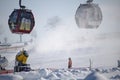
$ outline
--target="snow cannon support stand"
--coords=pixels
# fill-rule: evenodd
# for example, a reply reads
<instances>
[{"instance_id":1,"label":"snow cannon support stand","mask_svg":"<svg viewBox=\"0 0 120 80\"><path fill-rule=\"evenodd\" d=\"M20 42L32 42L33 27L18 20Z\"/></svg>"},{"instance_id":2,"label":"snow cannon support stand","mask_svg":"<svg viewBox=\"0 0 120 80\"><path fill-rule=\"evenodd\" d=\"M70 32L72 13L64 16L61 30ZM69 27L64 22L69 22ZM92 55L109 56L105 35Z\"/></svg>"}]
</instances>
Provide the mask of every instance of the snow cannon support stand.
<instances>
[{"instance_id":1,"label":"snow cannon support stand","mask_svg":"<svg viewBox=\"0 0 120 80\"><path fill-rule=\"evenodd\" d=\"M15 72L28 71L30 71L31 70L30 65L31 64L26 64L27 59L29 55L28 54L26 50L23 50L19 52L18 53L16 56L15 64L14 71Z\"/></svg>"},{"instance_id":2,"label":"snow cannon support stand","mask_svg":"<svg viewBox=\"0 0 120 80\"><path fill-rule=\"evenodd\" d=\"M26 72L31 71L30 64L24 64L26 65L19 66L15 66L14 68L14 72L18 72L25 71Z\"/></svg>"}]
</instances>

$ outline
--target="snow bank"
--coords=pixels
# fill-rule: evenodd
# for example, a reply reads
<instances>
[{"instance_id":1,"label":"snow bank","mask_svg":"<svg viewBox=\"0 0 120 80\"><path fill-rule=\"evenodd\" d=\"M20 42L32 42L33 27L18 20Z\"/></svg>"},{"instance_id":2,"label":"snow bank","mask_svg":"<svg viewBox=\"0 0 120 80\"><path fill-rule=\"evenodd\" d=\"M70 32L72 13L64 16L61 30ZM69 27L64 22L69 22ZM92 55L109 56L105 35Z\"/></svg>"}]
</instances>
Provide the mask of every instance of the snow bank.
<instances>
[{"instance_id":1,"label":"snow bank","mask_svg":"<svg viewBox=\"0 0 120 80\"><path fill-rule=\"evenodd\" d=\"M93 72L89 74L85 79L86 80L108 80L106 77L96 72Z\"/></svg>"},{"instance_id":2,"label":"snow bank","mask_svg":"<svg viewBox=\"0 0 120 80\"><path fill-rule=\"evenodd\" d=\"M107 68L109 69L103 68L97 69L97 70L101 70L103 72L96 71L96 70L92 71L90 71L86 68L78 68L66 69L62 69L46 68L41 68L43 69L38 69L33 71L27 72L16 72L12 74L8 74L0 75L0 80L109 80L107 79L112 80L120 80L120 70L117 68L109 68L111 69ZM104 70L106 71L108 72L104 72Z\"/></svg>"},{"instance_id":3,"label":"snow bank","mask_svg":"<svg viewBox=\"0 0 120 80\"><path fill-rule=\"evenodd\" d=\"M40 68L39 73L41 77L45 77L49 75L47 74L50 74L52 71L48 69L41 69Z\"/></svg>"},{"instance_id":4,"label":"snow bank","mask_svg":"<svg viewBox=\"0 0 120 80\"><path fill-rule=\"evenodd\" d=\"M0 80L23 80L23 77L19 75L9 74L5 75L0 75Z\"/></svg>"},{"instance_id":5,"label":"snow bank","mask_svg":"<svg viewBox=\"0 0 120 80\"><path fill-rule=\"evenodd\" d=\"M111 79L120 80L120 75L116 75L111 78Z\"/></svg>"},{"instance_id":6,"label":"snow bank","mask_svg":"<svg viewBox=\"0 0 120 80\"><path fill-rule=\"evenodd\" d=\"M119 73L120 69L116 67L111 68L107 68L103 67L105 68L97 68L93 70L93 71L101 73L107 73L114 72L118 71Z\"/></svg>"},{"instance_id":7,"label":"snow bank","mask_svg":"<svg viewBox=\"0 0 120 80\"><path fill-rule=\"evenodd\" d=\"M24 80L36 80L40 78L40 74L36 71L31 71L29 72L21 72L17 73L17 71L15 74L22 76Z\"/></svg>"},{"instance_id":8,"label":"snow bank","mask_svg":"<svg viewBox=\"0 0 120 80\"><path fill-rule=\"evenodd\" d=\"M84 79L87 74L88 74L88 72L84 73L83 71L81 74L81 69L54 69L42 68L44 69L35 70L37 71L24 72L14 73L21 76L22 76L24 80L62 80L60 79L65 80L72 80L70 79L74 80L78 79L79 80Z\"/></svg>"},{"instance_id":9,"label":"snow bank","mask_svg":"<svg viewBox=\"0 0 120 80\"><path fill-rule=\"evenodd\" d=\"M39 71L40 77L44 78L45 79L55 80L56 79L66 79L64 80L69 79L75 79L76 76L72 74L72 72L66 69L40 69Z\"/></svg>"}]
</instances>

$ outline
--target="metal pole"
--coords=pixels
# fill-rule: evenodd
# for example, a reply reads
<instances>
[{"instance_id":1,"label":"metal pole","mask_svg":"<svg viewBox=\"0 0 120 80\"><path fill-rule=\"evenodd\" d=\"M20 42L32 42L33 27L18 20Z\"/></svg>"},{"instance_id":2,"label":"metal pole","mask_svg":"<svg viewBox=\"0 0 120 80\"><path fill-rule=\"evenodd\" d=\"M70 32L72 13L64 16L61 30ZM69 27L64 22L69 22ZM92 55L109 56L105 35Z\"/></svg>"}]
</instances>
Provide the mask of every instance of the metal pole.
<instances>
[{"instance_id":1,"label":"metal pole","mask_svg":"<svg viewBox=\"0 0 120 80\"><path fill-rule=\"evenodd\" d=\"M21 4L21 0L19 0L19 4L20 8L24 9L26 7L22 5Z\"/></svg>"},{"instance_id":2,"label":"metal pole","mask_svg":"<svg viewBox=\"0 0 120 80\"><path fill-rule=\"evenodd\" d=\"M90 58L89 60L89 64L90 62L89 69L90 71L92 67L92 62Z\"/></svg>"},{"instance_id":3,"label":"metal pole","mask_svg":"<svg viewBox=\"0 0 120 80\"><path fill-rule=\"evenodd\" d=\"M20 34L20 42L22 42L22 34Z\"/></svg>"}]
</instances>

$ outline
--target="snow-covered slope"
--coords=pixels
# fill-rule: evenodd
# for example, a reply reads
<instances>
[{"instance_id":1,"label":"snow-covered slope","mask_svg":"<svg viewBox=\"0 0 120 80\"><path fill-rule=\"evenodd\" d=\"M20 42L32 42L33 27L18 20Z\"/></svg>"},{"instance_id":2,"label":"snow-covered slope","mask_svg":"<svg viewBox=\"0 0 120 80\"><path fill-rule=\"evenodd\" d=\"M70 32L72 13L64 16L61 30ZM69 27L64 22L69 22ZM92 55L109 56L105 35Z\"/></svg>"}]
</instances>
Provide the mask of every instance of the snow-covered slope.
<instances>
[{"instance_id":1,"label":"snow-covered slope","mask_svg":"<svg viewBox=\"0 0 120 80\"><path fill-rule=\"evenodd\" d=\"M86 68L81 68L65 69L54 69L44 68L42 69L38 69L34 71L26 72L18 72L17 74L17 72L13 74L6 74L0 75L0 80L120 80L120 69L118 68L109 68L107 69L103 68L99 69L101 68L92 69L92 71L90 71Z\"/></svg>"}]
</instances>

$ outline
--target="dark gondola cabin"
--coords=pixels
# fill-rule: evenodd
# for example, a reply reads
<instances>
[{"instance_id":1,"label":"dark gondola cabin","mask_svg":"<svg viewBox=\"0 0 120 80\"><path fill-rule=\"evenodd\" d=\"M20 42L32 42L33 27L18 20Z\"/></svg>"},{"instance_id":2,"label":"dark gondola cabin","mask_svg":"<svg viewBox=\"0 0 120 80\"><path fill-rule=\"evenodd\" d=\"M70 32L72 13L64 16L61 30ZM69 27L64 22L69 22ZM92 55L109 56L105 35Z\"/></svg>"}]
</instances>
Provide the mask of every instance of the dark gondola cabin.
<instances>
[{"instance_id":1,"label":"dark gondola cabin","mask_svg":"<svg viewBox=\"0 0 120 80\"><path fill-rule=\"evenodd\" d=\"M9 27L12 33L23 34L29 34L32 30L35 24L34 17L31 11L32 10L24 9L15 9L11 14L9 17L8 22Z\"/></svg>"}]
</instances>

